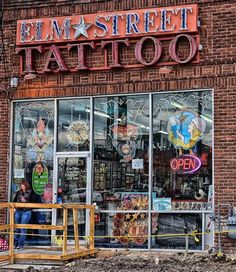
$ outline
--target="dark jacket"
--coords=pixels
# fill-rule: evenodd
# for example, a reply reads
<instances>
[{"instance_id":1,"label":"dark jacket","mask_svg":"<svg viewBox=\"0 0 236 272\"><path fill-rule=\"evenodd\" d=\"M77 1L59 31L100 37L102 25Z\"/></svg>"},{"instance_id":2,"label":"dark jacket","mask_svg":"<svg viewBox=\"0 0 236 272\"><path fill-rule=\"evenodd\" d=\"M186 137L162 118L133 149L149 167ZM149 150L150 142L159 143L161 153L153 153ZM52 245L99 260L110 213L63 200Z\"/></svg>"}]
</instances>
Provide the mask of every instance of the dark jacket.
<instances>
[{"instance_id":1,"label":"dark jacket","mask_svg":"<svg viewBox=\"0 0 236 272\"><path fill-rule=\"evenodd\" d=\"M23 193L21 190L17 191L17 192L13 200L13 202L22 203L31 203L33 202L32 195L32 190L29 189L25 191L27 192ZM28 208L17 208L17 210L27 211L31 209ZM23 197L25 198L26 202L22 202L21 199Z\"/></svg>"}]
</instances>

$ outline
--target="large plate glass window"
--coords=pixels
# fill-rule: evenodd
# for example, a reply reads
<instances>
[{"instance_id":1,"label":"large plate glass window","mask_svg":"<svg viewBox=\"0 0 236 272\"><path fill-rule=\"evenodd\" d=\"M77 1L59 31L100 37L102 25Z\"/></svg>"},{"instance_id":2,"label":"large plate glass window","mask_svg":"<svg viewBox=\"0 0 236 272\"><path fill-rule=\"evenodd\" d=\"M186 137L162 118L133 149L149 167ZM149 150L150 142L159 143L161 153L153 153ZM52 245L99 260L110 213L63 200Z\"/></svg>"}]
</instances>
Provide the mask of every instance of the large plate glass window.
<instances>
[{"instance_id":1,"label":"large plate glass window","mask_svg":"<svg viewBox=\"0 0 236 272\"><path fill-rule=\"evenodd\" d=\"M95 243L97 247L123 248L134 248L147 249L148 245L148 212L142 212L134 211L132 212L100 213L99 223L96 221L95 228Z\"/></svg>"},{"instance_id":2,"label":"large plate glass window","mask_svg":"<svg viewBox=\"0 0 236 272\"><path fill-rule=\"evenodd\" d=\"M125 96L94 98L94 162L93 197L93 201L96 202L100 209L109 210L119 210L128 211L147 210L149 198L148 191L149 186L148 169L149 127L149 95L141 95L137 96ZM147 234L148 217L146 213L139 212L134 215L128 212L122 217L124 221L122 226L119 231L120 235L132 235L135 227L137 230L136 236L141 236ZM109 215L109 220L104 224L118 224L117 214ZM138 241L129 241L129 246L136 245ZM101 235L99 226L95 226L97 231L96 235ZM118 233L117 227L113 232ZM115 242L122 244L119 239ZM142 245L147 243L146 239Z\"/></svg>"},{"instance_id":3,"label":"large plate glass window","mask_svg":"<svg viewBox=\"0 0 236 272\"><path fill-rule=\"evenodd\" d=\"M156 196L152 202L152 210L157 211L185 210L192 211L204 211L212 209L213 191L212 176L212 91L197 91L195 92L185 92L158 94L153 95L153 191ZM169 216L167 215L160 216L161 224L174 226L176 221L178 227L178 216ZM191 222L191 226L195 225L200 226L197 216L190 216ZM186 215L180 224L188 228L188 221ZM157 230L155 234L159 234L161 230ZM195 217L198 222L193 222ZM200 227L196 231L200 232Z\"/></svg>"},{"instance_id":4,"label":"large plate glass window","mask_svg":"<svg viewBox=\"0 0 236 272\"><path fill-rule=\"evenodd\" d=\"M19 188L20 182L26 180L32 188L34 202L43 203L52 203L53 191L53 149L54 139L53 135L54 125L54 101L46 101L44 102L19 102L14 104L14 127L12 151L12 165L13 169L12 174L11 201ZM51 212L33 211L31 221L31 223L38 224L51 224ZM36 243L37 242L50 241L50 237L46 235L45 231L39 231L41 235L27 237L28 242Z\"/></svg>"},{"instance_id":5,"label":"large plate glass window","mask_svg":"<svg viewBox=\"0 0 236 272\"><path fill-rule=\"evenodd\" d=\"M60 100L58 103L58 140L57 151L61 152L70 151L89 151L89 132L90 110L90 99L74 99L72 100Z\"/></svg>"},{"instance_id":6,"label":"large plate glass window","mask_svg":"<svg viewBox=\"0 0 236 272\"><path fill-rule=\"evenodd\" d=\"M202 214L196 213L172 213L152 213L152 247L160 249L185 249L187 248L191 250L202 250L202 235L199 233L202 233ZM184 236L185 232L190 235L188 237Z\"/></svg>"}]
</instances>

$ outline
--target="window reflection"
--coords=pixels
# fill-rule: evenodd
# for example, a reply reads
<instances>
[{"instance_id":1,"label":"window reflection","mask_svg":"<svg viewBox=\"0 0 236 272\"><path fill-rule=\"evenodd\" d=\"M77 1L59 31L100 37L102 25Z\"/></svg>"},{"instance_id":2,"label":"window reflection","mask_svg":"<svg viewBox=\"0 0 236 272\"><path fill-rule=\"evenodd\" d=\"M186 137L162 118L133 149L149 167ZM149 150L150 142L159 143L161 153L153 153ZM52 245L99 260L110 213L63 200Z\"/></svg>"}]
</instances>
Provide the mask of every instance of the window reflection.
<instances>
[{"instance_id":1,"label":"window reflection","mask_svg":"<svg viewBox=\"0 0 236 272\"><path fill-rule=\"evenodd\" d=\"M155 248L178 249L186 249L186 240L185 236L180 235L185 233L192 234L196 231L196 235L189 235L188 240L188 248L192 250L202 250L202 234L197 234L202 232L202 214L162 214L152 213L152 247Z\"/></svg>"}]
</instances>

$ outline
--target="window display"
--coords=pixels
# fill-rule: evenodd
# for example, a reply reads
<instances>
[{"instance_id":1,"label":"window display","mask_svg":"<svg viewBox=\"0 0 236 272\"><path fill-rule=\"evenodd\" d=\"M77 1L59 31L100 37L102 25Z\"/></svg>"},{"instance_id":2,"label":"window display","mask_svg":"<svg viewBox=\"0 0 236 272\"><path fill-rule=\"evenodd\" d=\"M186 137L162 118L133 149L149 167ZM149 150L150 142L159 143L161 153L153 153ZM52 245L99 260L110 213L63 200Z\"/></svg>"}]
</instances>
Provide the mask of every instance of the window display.
<instances>
[{"instance_id":1,"label":"window display","mask_svg":"<svg viewBox=\"0 0 236 272\"><path fill-rule=\"evenodd\" d=\"M125 213L100 213L100 222L95 224L95 244L102 247L125 248L123 247L132 248L139 248L148 249L148 241L147 237L148 227L148 213L140 212L129 212Z\"/></svg>"},{"instance_id":2,"label":"window display","mask_svg":"<svg viewBox=\"0 0 236 272\"><path fill-rule=\"evenodd\" d=\"M45 101L43 102L21 102L15 103L14 112L14 127L12 153L13 160L12 167L11 200L13 199L21 181L26 180L32 188L32 198L34 202L43 203L52 203L53 193L52 189L53 185L53 159L54 155L53 150L54 140L53 136L54 124L54 101ZM50 236L48 235L48 231L38 231L34 230L32 236L27 236L26 243L31 244L45 244L50 243ZM33 211L30 223L35 224L51 224L51 212L33 210Z\"/></svg>"},{"instance_id":3,"label":"window display","mask_svg":"<svg viewBox=\"0 0 236 272\"><path fill-rule=\"evenodd\" d=\"M148 95L140 95L138 96L120 96L97 98L94 99L94 179L93 190L101 194L101 201L97 203L101 209L112 209L116 210L122 201L121 196L121 192L148 192L148 159L149 137L149 99ZM147 209L148 205L142 208ZM136 164L134 167L134 160Z\"/></svg>"},{"instance_id":4,"label":"window display","mask_svg":"<svg viewBox=\"0 0 236 272\"><path fill-rule=\"evenodd\" d=\"M171 198L171 209L176 210L205 210L211 208L208 202L212 193L211 187L212 181L212 96L210 91L203 91L201 92L184 92L164 94L153 94L153 171L154 175L153 180L153 192L157 193L157 198Z\"/></svg>"},{"instance_id":5,"label":"window display","mask_svg":"<svg viewBox=\"0 0 236 272\"><path fill-rule=\"evenodd\" d=\"M53 183L53 147L54 141L53 137L54 121L54 105L53 101L46 101L44 102L30 102L16 103L14 110L15 119L14 120L14 133L13 156L12 197L13 197L21 181L26 180L31 186L33 190L35 202L47 202L53 198L48 194L53 191L48 190Z\"/></svg>"},{"instance_id":6,"label":"window display","mask_svg":"<svg viewBox=\"0 0 236 272\"><path fill-rule=\"evenodd\" d=\"M71 157L64 157L58 159L58 182L57 187L59 191L58 195L62 196L62 203L86 203L86 197L87 175L87 163L85 158ZM61 201L56 201L59 202Z\"/></svg>"}]
</instances>

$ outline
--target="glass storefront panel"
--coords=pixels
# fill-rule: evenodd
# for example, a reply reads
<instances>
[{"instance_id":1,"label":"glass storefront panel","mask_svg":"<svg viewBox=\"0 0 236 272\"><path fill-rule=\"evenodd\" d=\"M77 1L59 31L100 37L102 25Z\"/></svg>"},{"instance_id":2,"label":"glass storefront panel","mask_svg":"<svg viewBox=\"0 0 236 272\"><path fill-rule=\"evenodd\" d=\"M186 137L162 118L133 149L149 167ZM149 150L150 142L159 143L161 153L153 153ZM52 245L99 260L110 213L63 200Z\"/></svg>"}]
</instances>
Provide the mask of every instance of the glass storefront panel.
<instances>
[{"instance_id":1,"label":"glass storefront panel","mask_svg":"<svg viewBox=\"0 0 236 272\"><path fill-rule=\"evenodd\" d=\"M18 188L21 181L25 180L32 186L34 197L35 202L52 203L53 166L53 147L54 141L53 137L54 123L54 101L47 101L43 102L20 102L15 104L14 113L13 153L13 162L12 185L12 200Z\"/></svg>"},{"instance_id":2,"label":"glass storefront panel","mask_svg":"<svg viewBox=\"0 0 236 272\"><path fill-rule=\"evenodd\" d=\"M101 213L96 216L97 219L95 223L95 246L99 247L120 248L138 248L147 249L148 245L148 237L147 239L148 231L148 213L128 212L130 213Z\"/></svg>"},{"instance_id":3,"label":"glass storefront panel","mask_svg":"<svg viewBox=\"0 0 236 272\"><path fill-rule=\"evenodd\" d=\"M109 236L130 236L135 233L139 236L147 232L148 220L148 210L152 211L151 245L155 248L164 248L181 249L185 247L185 240L182 236L175 242L173 237L158 237L159 234L183 233L184 228L190 231L201 231L201 215L193 211L212 210L213 192L212 173L212 91L196 91L192 92L158 93L151 96L147 95L106 96L93 98L93 110L90 106L91 98L59 100L57 104L57 116L53 116L55 101L14 102L14 126L12 152L12 200L21 181L26 180L32 185L34 202L43 203L53 203L53 189L56 203L84 203L91 198L87 194L88 190L92 189L92 203L96 203L101 213L96 215L96 246L111 247L147 248L147 240L143 241L140 236L136 239L118 238ZM35 224L62 224L62 216L59 212L51 217L51 211L43 212L34 210L31 221ZM149 149L150 144L153 149L153 171L151 195L149 195L149 160L150 156ZM69 152L89 151L90 141L93 141L93 153L92 158L75 156ZM78 214L80 222L79 235L85 236L85 213ZM33 244L49 242L47 238L40 239L35 230L35 237L27 239ZM54 123L57 119L57 149L58 153L54 154ZM73 236L72 212L68 217L68 236ZM190 249L201 249L201 236L199 242L190 240L189 245ZM90 114L93 114L93 138L89 139ZM53 178L53 161L56 161L57 174ZM149 102L152 102L152 116L149 116ZM153 130L153 143L149 142L149 134ZM170 213L174 210L182 210L181 214ZM150 118L154 127L150 128ZM149 207L149 197L153 206ZM90 181L90 174L91 170L92 185ZM191 211L188 215L185 210ZM60 236L60 232L55 233Z\"/></svg>"},{"instance_id":4,"label":"glass storefront panel","mask_svg":"<svg viewBox=\"0 0 236 272\"><path fill-rule=\"evenodd\" d=\"M14 127L12 151L12 158L13 156L12 166L11 202L19 188L20 183L25 180L29 183L32 189L32 199L37 203L52 203L53 191L53 148L54 140L53 136L54 124L54 101L45 101L43 102L19 102L14 104ZM35 210L33 211L30 223L35 224L51 224L51 212L47 212ZM44 244L50 241L50 238L45 235L40 235L39 231L30 231L33 236L27 236L27 242Z\"/></svg>"},{"instance_id":5,"label":"glass storefront panel","mask_svg":"<svg viewBox=\"0 0 236 272\"><path fill-rule=\"evenodd\" d=\"M85 204L86 202L87 173L87 159L80 157L62 157L58 159L58 174L57 178L58 182L57 187L57 203L74 203L74 204L78 203ZM85 235L86 211L83 209L78 209L78 227L79 235ZM68 213L68 223L67 227L68 231L68 240L74 240L74 231L73 210L69 208ZM63 225L63 212L62 208L57 210L56 223L58 225Z\"/></svg>"},{"instance_id":6,"label":"glass storefront panel","mask_svg":"<svg viewBox=\"0 0 236 272\"><path fill-rule=\"evenodd\" d=\"M149 137L149 95L138 95L136 96L123 96L95 98L94 103L94 168L93 189L97 199L98 206L102 209L114 210L118 209L133 210L148 209L148 159Z\"/></svg>"},{"instance_id":7,"label":"glass storefront panel","mask_svg":"<svg viewBox=\"0 0 236 272\"><path fill-rule=\"evenodd\" d=\"M57 203L86 203L86 197L87 175L87 159L80 157L63 157L58 159L58 173L57 180L58 178L57 191Z\"/></svg>"},{"instance_id":8,"label":"glass storefront panel","mask_svg":"<svg viewBox=\"0 0 236 272\"><path fill-rule=\"evenodd\" d=\"M28 235L26 239L26 243L29 245L50 245L51 243L51 233L53 233L49 230L45 230L41 229L43 230L30 230L28 231ZM34 224L51 225L52 223L52 212L50 211L45 211L41 209L42 210L33 209L32 214L31 222L30 223Z\"/></svg>"},{"instance_id":9,"label":"glass storefront panel","mask_svg":"<svg viewBox=\"0 0 236 272\"><path fill-rule=\"evenodd\" d=\"M72 100L60 100L58 103L58 138L57 151L61 152L76 151L89 151L89 134L90 112L90 99L74 99Z\"/></svg>"},{"instance_id":10,"label":"glass storefront panel","mask_svg":"<svg viewBox=\"0 0 236 272\"><path fill-rule=\"evenodd\" d=\"M164 249L185 249L187 248L191 250L202 250L202 235L197 233L202 233L202 214L187 214L181 213L177 214L165 213L152 213L152 237L151 239L153 248ZM188 240L184 235L185 233L188 234ZM189 235L195 233L197 235Z\"/></svg>"},{"instance_id":11,"label":"glass storefront panel","mask_svg":"<svg viewBox=\"0 0 236 272\"><path fill-rule=\"evenodd\" d=\"M201 91L197 92L185 92L158 94L153 95L153 192L157 195L153 200L153 210L202 210L211 209L213 196L212 177L212 93L209 91Z\"/></svg>"}]
</instances>

